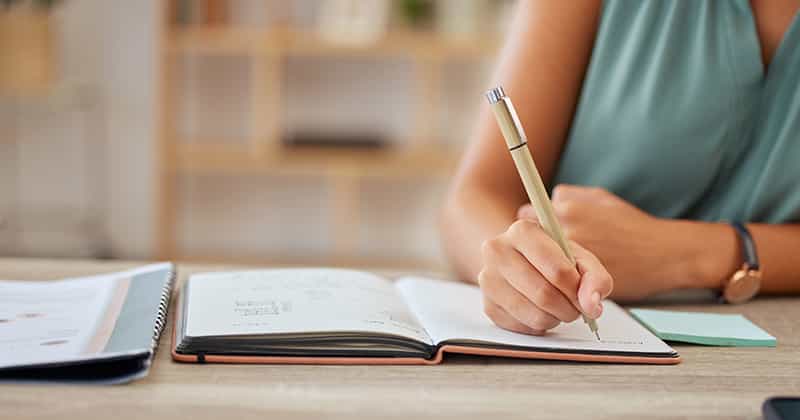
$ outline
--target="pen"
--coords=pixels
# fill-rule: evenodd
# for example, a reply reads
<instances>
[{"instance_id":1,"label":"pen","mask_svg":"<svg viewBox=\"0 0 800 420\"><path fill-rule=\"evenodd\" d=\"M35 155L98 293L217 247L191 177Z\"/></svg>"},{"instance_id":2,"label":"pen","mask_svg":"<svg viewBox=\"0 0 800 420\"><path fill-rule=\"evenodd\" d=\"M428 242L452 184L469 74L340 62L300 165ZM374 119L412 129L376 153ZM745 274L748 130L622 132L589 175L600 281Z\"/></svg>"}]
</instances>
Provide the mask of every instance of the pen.
<instances>
[{"instance_id":1,"label":"pen","mask_svg":"<svg viewBox=\"0 0 800 420\"><path fill-rule=\"evenodd\" d=\"M576 262L556 217L545 187L529 150L525 133L510 99L505 93L502 87L498 86L488 91L486 95L524 186L524 188L544 230L560 247L571 263L576 266ZM583 320L598 339L600 340L596 321L583 314Z\"/></svg>"}]
</instances>

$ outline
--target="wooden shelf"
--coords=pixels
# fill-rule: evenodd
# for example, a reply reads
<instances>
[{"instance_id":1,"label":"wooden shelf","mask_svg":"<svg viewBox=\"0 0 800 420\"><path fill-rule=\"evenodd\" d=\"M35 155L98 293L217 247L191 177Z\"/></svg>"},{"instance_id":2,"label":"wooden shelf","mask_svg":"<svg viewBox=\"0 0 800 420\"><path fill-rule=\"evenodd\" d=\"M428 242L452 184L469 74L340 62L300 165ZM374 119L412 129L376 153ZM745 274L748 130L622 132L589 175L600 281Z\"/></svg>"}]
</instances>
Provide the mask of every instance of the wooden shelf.
<instances>
[{"instance_id":1,"label":"wooden shelf","mask_svg":"<svg viewBox=\"0 0 800 420\"><path fill-rule=\"evenodd\" d=\"M207 255L200 253L189 255L178 255L171 259L177 262L210 265L219 265L223 264L250 267L336 267L367 270L379 269L384 270L407 270L412 269L416 272L423 272L440 273L445 271L446 267L439 261L431 260L392 258L355 258L348 256L312 257L282 256L244 255L219 254Z\"/></svg>"},{"instance_id":2,"label":"wooden shelf","mask_svg":"<svg viewBox=\"0 0 800 420\"><path fill-rule=\"evenodd\" d=\"M250 54L276 54L288 56L369 56L409 57L425 59L446 58L456 58L479 59L493 56L499 48L500 42L498 37L491 36L483 38L463 39L454 39L432 32L408 30L392 30L377 42L366 45L351 45L328 42L313 31L286 28L260 29L229 27L211 27L199 26L173 27L168 36L168 48L171 53L189 53L211 55Z\"/></svg>"},{"instance_id":3,"label":"wooden shelf","mask_svg":"<svg viewBox=\"0 0 800 420\"><path fill-rule=\"evenodd\" d=\"M438 182L454 173L460 152L430 140L437 137L441 111L447 107L443 97L443 86L447 79L446 65L454 61L473 62L493 57L500 48L500 35L457 39L434 32L405 29L392 29L376 42L366 45L350 45L326 41L316 30L285 26L259 27L199 25L178 26L169 23L168 2L164 2L160 39L159 117L160 127L158 158L159 211L157 216L159 237L159 258L198 261L223 261L251 264L306 264L355 266L382 265L422 268L429 267L430 261L381 261L369 256L360 257L362 250L352 231L354 223L358 223L363 206L363 179L382 179L387 189L411 181ZM181 208L178 177L205 175L269 175L312 178L329 188L330 219L327 225L332 242L324 260L281 258L188 255L181 247L177 208ZM414 86L409 91L412 113L406 121L403 142L395 147L376 149L325 147L285 147L278 141L285 130L282 111L288 93L286 60L295 57L400 59L410 61L409 74ZM249 63L249 113L242 118L247 131L238 139L184 137L178 128L182 109L181 94L186 87L178 82L187 70L179 59L193 55L218 57L222 59L245 57Z\"/></svg>"},{"instance_id":4,"label":"wooden shelf","mask_svg":"<svg viewBox=\"0 0 800 420\"><path fill-rule=\"evenodd\" d=\"M459 156L440 147L429 147L405 150L401 149L372 149L321 147L284 147L264 153L253 152L248 146L214 143L179 144L177 152L178 170L184 173L268 174L292 176L344 176L368 178L397 177L411 178L450 175L454 169Z\"/></svg>"},{"instance_id":5,"label":"wooden shelf","mask_svg":"<svg viewBox=\"0 0 800 420\"><path fill-rule=\"evenodd\" d=\"M176 27L169 30L167 41L167 48L170 53L189 53L213 55L244 54L254 54L272 51L278 51L283 42L284 32L280 30L267 30L248 28L201 26L195 27L190 26L182 27Z\"/></svg>"}]
</instances>

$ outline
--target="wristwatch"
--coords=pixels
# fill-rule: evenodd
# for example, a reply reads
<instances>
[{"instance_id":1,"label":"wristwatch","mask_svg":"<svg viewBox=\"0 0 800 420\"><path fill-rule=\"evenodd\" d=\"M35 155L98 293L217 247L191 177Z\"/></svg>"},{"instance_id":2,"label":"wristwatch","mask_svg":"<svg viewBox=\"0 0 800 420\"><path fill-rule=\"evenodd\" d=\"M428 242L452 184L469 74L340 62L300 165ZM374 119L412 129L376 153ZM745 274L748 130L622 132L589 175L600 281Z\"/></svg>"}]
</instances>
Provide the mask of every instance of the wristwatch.
<instances>
[{"instance_id":1,"label":"wristwatch","mask_svg":"<svg viewBox=\"0 0 800 420\"><path fill-rule=\"evenodd\" d=\"M742 267L723 283L719 298L723 302L734 304L748 301L756 295L760 289L762 276L756 251L755 243L748 229L744 224L737 222L730 223L736 232L741 246L742 254L744 261Z\"/></svg>"}]
</instances>

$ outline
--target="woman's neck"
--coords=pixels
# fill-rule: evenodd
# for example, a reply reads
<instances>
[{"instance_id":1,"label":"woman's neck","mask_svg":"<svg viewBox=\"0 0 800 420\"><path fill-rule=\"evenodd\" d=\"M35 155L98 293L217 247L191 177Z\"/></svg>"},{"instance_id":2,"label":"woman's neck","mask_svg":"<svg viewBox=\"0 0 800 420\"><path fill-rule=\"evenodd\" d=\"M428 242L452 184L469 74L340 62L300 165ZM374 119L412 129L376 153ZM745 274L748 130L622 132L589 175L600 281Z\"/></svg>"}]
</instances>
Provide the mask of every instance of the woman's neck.
<instances>
[{"instance_id":1,"label":"woman's neck","mask_svg":"<svg viewBox=\"0 0 800 420\"><path fill-rule=\"evenodd\" d=\"M800 1L796 0L750 0L751 6L755 20L762 52L762 59L765 70L768 68L783 39L800 7Z\"/></svg>"}]
</instances>

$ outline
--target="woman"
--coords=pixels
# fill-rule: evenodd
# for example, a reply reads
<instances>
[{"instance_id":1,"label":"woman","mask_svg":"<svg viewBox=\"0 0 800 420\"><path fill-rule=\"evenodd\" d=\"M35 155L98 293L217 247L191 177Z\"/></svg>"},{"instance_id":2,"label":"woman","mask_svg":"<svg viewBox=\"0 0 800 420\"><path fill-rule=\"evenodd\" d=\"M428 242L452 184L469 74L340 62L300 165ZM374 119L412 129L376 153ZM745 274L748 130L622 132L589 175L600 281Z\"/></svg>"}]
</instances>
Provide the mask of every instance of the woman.
<instances>
[{"instance_id":1,"label":"woman","mask_svg":"<svg viewBox=\"0 0 800 420\"><path fill-rule=\"evenodd\" d=\"M583 314L596 319L602 312L601 298L633 300L673 289L702 288L719 290L731 301L745 301L754 293L791 293L800 291L800 141L800 24L798 0L654 1L521 1L499 67L497 81L513 99L543 180L552 187L552 202L576 255L577 267L572 266L538 224L488 106L481 115L476 138L466 153L444 209L442 226L444 247L461 278L480 284L486 313L501 328L536 335ZM760 265L744 250L753 245ZM728 222L746 222L744 232Z\"/></svg>"}]
</instances>

